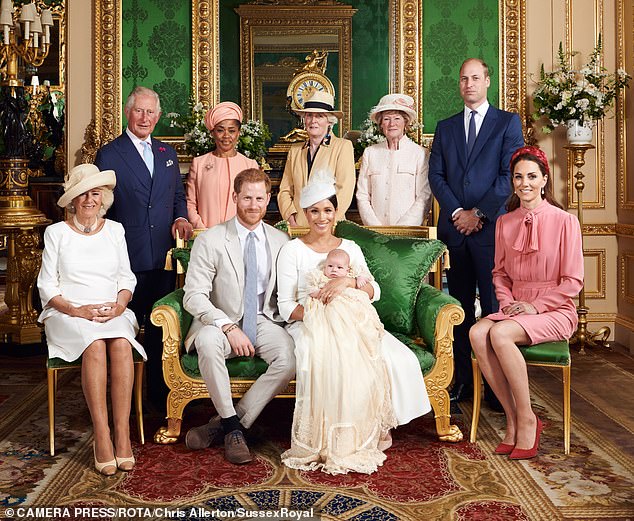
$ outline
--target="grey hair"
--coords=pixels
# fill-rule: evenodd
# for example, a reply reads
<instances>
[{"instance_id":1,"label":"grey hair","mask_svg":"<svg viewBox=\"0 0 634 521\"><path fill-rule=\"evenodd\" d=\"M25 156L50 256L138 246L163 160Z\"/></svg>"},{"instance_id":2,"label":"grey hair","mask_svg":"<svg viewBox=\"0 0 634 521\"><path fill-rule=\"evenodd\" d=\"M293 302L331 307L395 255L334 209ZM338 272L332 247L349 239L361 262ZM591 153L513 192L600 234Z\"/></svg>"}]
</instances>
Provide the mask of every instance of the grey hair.
<instances>
[{"instance_id":1,"label":"grey hair","mask_svg":"<svg viewBox=\"0 0 634 521\"><path fill-rule=\"evenodd\" d=\"M326 115L329 125L332 126L338 123L339 119L333 114L327 113ZM305 117L306 113L301 116L302 125L305 129Z\"/></svg>"},{"instance_id":2,"label":"grey hair","mask_svg":"<svg viewBox=\"0 0 634 521\"><path fill-rule=\"evenodd\" d=\"M160 99L158 94L153 90L146 87L141 86L137 86L130 94L127 99L125 104L124 111L131 110L135 102L137 96L151 96L155 98L156 102L157 112L161 113Z\"/></svg>"},{"instance_id":3,"label":"grey hair","mask_svg":"<svg viewBox=\"0 0 634 521\"><path fill-rule=\"evenodd\" d=\"M107 212L114 202L114 193L112 189L103 186L98 188L102 191L102 203L101 207L98 212L98 217L103 217ZM66 210L71 214L75 214L76 210L73 204L74 199L66 206Z\"/></svg>"}]
</instances>

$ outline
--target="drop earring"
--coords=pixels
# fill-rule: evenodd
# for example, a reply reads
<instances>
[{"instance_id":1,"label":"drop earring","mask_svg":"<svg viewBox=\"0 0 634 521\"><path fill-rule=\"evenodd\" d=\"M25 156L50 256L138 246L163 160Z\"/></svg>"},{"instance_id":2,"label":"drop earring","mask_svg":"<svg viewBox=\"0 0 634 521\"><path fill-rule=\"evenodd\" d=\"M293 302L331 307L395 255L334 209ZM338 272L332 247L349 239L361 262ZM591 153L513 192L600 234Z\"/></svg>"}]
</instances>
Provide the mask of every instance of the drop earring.
<instances>
[{"instance_id":1,"label":"drop earring","mask_svg":"<svg viewBox=\"0 0 634 521\"><path fill-rule=\"evenodd\" d=\"M543 196L545 194L545 190L543 186L541 189L541 195Z\"/></svg>"}]
</instances>

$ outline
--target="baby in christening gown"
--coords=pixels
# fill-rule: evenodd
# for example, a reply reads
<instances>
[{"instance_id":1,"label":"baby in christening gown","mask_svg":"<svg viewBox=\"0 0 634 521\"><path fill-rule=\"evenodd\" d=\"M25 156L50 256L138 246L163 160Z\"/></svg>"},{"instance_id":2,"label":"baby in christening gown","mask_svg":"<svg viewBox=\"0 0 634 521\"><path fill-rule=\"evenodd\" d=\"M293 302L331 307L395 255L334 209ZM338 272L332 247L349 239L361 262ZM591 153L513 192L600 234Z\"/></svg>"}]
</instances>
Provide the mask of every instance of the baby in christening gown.
<instances>
[{"instance_id":1,"label":"baby in christening gown","mask_svg":"<svg viewBox=\"0 0 634 521\"><path fill-rule=\"evenodd\" d=\"M383 453L391 444L390 429L397 425L391 401L389 380L385 363L381 353L381 340L384 334L384 328L366 292L360 289L372 280L370 273L362 273L350 266L350 257L344 250L336 249L329 253L321 268L307 273L307 281L311 291L306 299L304 321L305 330L303 340L308 342L309 367L305 373L310 380L308 396L298 396L295 412L291 448L281 456L287 466L307 470L319 469L330 474L353 472L372 473L386 460ZM317 298L321 288L332 278L351 277L356 278L356 287L346 289L326 305Z\"/></svg>"}]
</instances>

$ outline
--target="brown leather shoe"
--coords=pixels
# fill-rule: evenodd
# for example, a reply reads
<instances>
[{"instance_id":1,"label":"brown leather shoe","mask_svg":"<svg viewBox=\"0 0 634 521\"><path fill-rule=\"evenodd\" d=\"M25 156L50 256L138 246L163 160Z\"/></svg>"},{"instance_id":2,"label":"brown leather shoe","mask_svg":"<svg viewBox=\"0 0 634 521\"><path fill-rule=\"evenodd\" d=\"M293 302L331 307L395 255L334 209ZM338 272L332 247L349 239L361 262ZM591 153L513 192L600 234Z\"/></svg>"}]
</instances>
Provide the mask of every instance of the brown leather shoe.
<instances>
[{"instance_id":1,"label":"brown leather shoe","mask_svg":"<svg viewBox=\"0 0 634 521\"><path fill-rule=\"evenodd\" d=\"M198 450L210 447L212 445L217 444L221 444L223 440L223 431L219 416L214 416L208 423L191 429L187 433L185 439L185 443L188 448L192 450Z\"/></svg>"},{"instance_id":2,"label":"brown leather shoe","mask_svg":"<svg viewBox=\"0 0 634 521\"><path fill-rule=\"evenodd\" d=\"M225 435L224 439L225 459L234 464L244 464L252 461L252 457L245 440L244 435L241 430L235 430Z\"/></svg>"}]
</instances>

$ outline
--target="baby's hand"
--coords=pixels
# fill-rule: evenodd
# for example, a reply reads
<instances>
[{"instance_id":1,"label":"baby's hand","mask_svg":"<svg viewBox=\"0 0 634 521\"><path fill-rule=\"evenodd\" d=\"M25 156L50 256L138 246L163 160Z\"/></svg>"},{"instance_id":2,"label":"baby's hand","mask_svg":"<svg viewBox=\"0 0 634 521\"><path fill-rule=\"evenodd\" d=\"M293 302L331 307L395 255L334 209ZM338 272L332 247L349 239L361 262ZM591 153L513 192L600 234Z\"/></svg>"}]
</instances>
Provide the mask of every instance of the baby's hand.
<instances>
[{"instance_id":1,"label":"baby's hand","mask_svg":"<svg viewBox=\"0 0 634 521\"><path fill-rule=\"evenodd\" d=\"M319 289L317 289L310 293L309 292L309 296L315 298L317 298L319 294Z\"/></svg>"},{"instance_id":2,"label":"baby's hand","mask_svg":"<svg viewBox=\"0 0 634 521\"><path fill-rule=\"evenodd\" d=\"M369 283L370 279L367 277L363 276L359 276L357 277L356 278L356 287L358 288L362 288Z\"/></svg>"}]
</instances>

